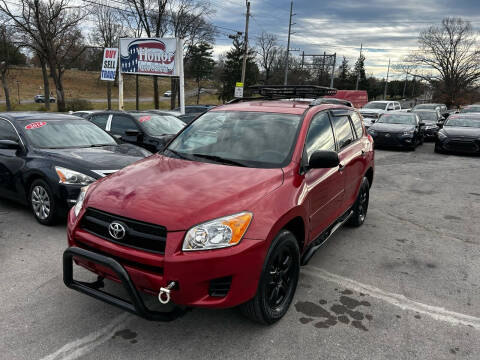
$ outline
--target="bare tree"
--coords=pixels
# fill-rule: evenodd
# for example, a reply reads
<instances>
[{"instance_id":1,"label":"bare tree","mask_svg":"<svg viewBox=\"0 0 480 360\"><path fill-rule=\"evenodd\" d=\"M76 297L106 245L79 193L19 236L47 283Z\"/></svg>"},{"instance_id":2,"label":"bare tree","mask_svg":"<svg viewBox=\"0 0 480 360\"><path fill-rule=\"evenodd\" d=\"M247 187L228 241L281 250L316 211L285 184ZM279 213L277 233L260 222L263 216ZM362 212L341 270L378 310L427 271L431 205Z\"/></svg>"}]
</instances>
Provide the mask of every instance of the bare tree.
<instances>
[{"instance_id":1,"label":"bare tree","mask_svg":"<svg viewBox=\"0 0 480 360\"><path fill-rule=\"evenodd\" d=\"M78 26L87 14L81 7L71 5L69 0L18 0L18 7L10 8L8 0L0 0L0 10L11 20L21 37L23 45L30 48L49 65L50 73L53 79L56 89L58 111L65 111L65 100L63 84L63 75L66 67L70 62L81 54L85 49L82 42L83 38ZM50 94L46 94L45 100L47 103Z\"/></svg>"},{"instance_id":2,"label":"bare tree","mask_svg":"<svg viewBox=\"0 0 480 360\"><path fill-rule=\"evenodd\" d=\"M265 71L265 82L268 83L270 76L271 71L276 58L279 55L278 38L276 35L267 33L268 32L263 31L261 35L257 37L256 42L257 52L260 59L260 64L261 68Z\"/></svg>"},{"instance_id":3,"label":"bare tree","mask_svg":"<svg viewBox=\"0 0 480 360\"><path fill-rule=\"evenodd\" d=\"M460 97L468 90L477 87L480 79L480 51L477 46L479 40L470 23L459 18L445 18L442 22L440 26L432 26L420 33L419 40L419 49L412 54L409 59L410 62L422 68L433 69L436 73L428 74L422 74L420 73L416 76L422 78L438 88L443 95L447 105L457 105Z\"/></svg>"},{"instance_id":4,"label":"bare tree","mask_svg":"<svg viewBox=\"0 0 480 360\"><path fill-rule=\"evenodd\" d=\"M123 20L120 13L111 7L103 5L95 5L92 15L95 20L95 27L91 35L91 41L96 45L100 47L116 47L118 44L119 38L126 35L126 31L122 20ZM112 107L111 101L112 93L112 82L107 80L107 104L109 111Z\"/></svg>"}]
</instances>

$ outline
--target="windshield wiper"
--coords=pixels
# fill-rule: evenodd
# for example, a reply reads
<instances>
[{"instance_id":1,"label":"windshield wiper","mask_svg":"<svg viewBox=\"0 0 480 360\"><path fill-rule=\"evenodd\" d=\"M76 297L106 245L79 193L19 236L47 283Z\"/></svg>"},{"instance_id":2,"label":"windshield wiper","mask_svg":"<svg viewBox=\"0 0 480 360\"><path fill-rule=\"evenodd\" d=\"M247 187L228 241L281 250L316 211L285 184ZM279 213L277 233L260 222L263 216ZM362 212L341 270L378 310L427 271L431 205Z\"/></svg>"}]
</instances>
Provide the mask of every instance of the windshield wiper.
<instances>
[{"instance_id":1,"label":"windshield wiper","mask_svg":"<svg viewBox=\"0 0 480 360\"><path fill-rule=\"evenodd\" d=\"M180 158L188 160L190 160L192 159L188 157L183 154L173 150L166 148L168 149L164 149L164 151L168 151L172 153Z\"/></svg>"},{"instance_id":2,"label":"windshield wiper","mask_svg":"<svg viewBox=\"0 0 480 360\"><path fill-rule=\"evenodd\" d=\"M233 160L214 155L203 154L193 153L195 154L191 154L195 157L202 158L206 159L225 164L227 164L237 166L246 167L248 166L238 161Z\"/></svg>"},{"instance_id":3,"label":"windshield wiper","mask_svg":"<svg viewBox=\"0 0 480 360\"><path fill-rule=\"evenodd\" d=\"M93 144L91 145L86 146L89 147L99 147L110 146L117 145L115 144Z\"/></svg>"}]
</instances>

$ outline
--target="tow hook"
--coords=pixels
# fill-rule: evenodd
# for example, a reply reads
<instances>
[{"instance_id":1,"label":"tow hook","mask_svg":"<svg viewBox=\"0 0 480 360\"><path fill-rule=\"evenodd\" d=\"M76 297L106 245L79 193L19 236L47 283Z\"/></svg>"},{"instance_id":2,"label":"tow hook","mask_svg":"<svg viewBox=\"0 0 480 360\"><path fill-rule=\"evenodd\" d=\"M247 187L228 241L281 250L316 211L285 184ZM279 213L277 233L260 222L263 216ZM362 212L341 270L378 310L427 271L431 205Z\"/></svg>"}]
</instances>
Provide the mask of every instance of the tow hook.
<instances>
[{"instance_id":1,"label":"tow hook","mask_svg":"<svg viewBox=\"0 0 480 360\"><path fill-rule=\"evenodd\" d=\"M170 295L171 289L173 289L175 287L176 283L173 281L169 283L167 287L161 287L160 290L158 297L160 303L165 304L169 303L170 299Z\"/></svg>"}]
</instances>

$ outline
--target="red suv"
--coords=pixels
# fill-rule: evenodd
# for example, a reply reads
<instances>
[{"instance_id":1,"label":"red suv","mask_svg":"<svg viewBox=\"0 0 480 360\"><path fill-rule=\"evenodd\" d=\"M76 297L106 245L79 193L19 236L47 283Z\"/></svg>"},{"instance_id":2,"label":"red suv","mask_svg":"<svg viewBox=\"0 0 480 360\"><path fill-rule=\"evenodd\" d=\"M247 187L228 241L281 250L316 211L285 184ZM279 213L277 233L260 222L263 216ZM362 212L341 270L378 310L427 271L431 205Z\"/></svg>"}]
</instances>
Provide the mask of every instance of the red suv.
<instances>
[{"instance_id":1,"label":"red suv","mask_svg":"<svg viewBox=\"0 0 480 360\"><path fill-rule=\"evenodd\" d=\"M170 321L192 307L225 308L239 306L249 318L269 325L280 319L288 310L296 289L301 265L306 264L316 250L344 223L359 227L365 220L374 170L374 155L371 137L365 131L361 116L354 109L332 104L313 105L300 101L269 101L259 100L216 107L200 117L176 136L163 152L138 162L83 189L76 205L68 215L68 248L64 254L64 281L67 286L149 319ZM123 283L130 300L125 300L101 290L104 278ZM174 305L170 312L154 311L145 305L141 293L158 296L162 304L171 301ZM73 280L73 262L99 275L93 284Z\"/></svg>"}]
</instances>

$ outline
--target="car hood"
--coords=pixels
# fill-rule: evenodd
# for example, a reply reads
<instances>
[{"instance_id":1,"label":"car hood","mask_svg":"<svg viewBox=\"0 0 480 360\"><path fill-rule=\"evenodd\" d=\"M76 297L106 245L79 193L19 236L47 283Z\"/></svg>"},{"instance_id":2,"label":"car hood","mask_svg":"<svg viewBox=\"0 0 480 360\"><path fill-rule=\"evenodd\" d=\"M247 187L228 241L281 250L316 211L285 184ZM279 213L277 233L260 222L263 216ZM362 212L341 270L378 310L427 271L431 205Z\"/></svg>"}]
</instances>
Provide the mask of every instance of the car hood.
<instances>
[{"instance_id":1,"label":"car hood","mask_svg":"<svg viewBox=\"0 0 480 360\"><path fill-rule=\"evenodd\" d=\"M111 145L99 147L85 148L57 149L42 149L37 151L37 154L48 157L60 166L71 167L75 170L79 168L90 170L118 170L152 154L146 150L130 144L120 144L118 145Z\"/></svg>"},{"instance_id":2,"label":"car hood","mask_svg":"<svg viewBox=\"0 0 480 360\"><path fill-rule=\"evenodd\" d=\"M415 129L415 125L393 124L379 123L375 123L368 129L383 132L390 132L394 133L397 132L412 131Z\"/></svg>"},{"instance_id":3,"label":"car hood","mask_svg":"<svg viewBox=\"0 0 480 360\"><path fill-rule=\"evenodd\" d=\"M283 182L283 169L265 169L241 167L176 159L157 154L124 169L96 183L88 195L85 206L94 208L125 217L165 226L168 231L186 230L197 224L216 218L250 210L264 196L280 186Z\"/></svg>"},{"instance_id":4,"label":"car hood","mask_svg":"<svg viewBox=\"0 0 480 360\"><path fill-rule=\"evenodd\" d=\"M446 134L448 136L457 137L476 138L480 138L480 128L457 127L449 127L447 126L442 129L442 132Z\"/></svg>"}]
</instances>

